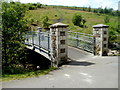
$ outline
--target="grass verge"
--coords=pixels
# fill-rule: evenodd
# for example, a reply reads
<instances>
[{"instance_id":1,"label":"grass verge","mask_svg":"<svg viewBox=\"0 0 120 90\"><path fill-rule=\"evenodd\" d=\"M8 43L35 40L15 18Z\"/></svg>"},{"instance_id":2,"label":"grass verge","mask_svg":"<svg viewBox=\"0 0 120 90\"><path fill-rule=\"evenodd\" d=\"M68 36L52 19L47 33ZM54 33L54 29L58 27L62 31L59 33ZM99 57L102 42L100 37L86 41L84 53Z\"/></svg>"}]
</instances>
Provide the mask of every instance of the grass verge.
<instances>
[{"instance_id":1,"label":"grass verge","mask_svg":"<svg viewBox=\"0 0 120 90\"><path fill-rule=\"evenodd\" d=\"M50 68L46 70L39 70L35 71L27 72L23 74L8 74L2 75L1 79L0 77L0 82L3 81L17 80L25 78L35 77L39 77L37 76L48 74L49 72L54 70L58 68L53 67L51 68Z\"/></svg>"}]
</instances>

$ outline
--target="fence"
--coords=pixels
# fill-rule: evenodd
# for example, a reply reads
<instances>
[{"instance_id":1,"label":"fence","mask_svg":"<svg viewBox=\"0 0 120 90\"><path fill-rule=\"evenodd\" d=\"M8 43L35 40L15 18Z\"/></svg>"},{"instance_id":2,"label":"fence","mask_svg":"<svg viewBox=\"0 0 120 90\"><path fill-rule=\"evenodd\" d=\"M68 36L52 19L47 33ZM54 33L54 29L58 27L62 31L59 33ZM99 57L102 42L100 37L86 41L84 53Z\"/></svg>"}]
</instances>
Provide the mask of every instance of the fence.
<instances>
[{"instance_id":1,"label":"fence","mask_svg":"<svg viewBox=\"0 0 120 90\"><path fill-rule=\"evenodd\" d=\"M27 35L24 37L26 37L25 44L29 45L30 46L34 46L35 48L39 48L38 49L43 51L44 49L44 53L45 52L49 54L50 50L50 36L48 32L44 32L34 31L30 31L32 32L27 32Z\"/></svg>"},{"instance_id":2,"label":"fence","mask_svg":"<svg viewBox=\"0 0 120 90\"><path fill-rule=\"evenodd\" d=\"M93 35L83 33L73 32L68 32L68 45L78 48L82 49L89 52L94 53L94 48L95 40L93 36Z\"/></svg>"}]
</instances>

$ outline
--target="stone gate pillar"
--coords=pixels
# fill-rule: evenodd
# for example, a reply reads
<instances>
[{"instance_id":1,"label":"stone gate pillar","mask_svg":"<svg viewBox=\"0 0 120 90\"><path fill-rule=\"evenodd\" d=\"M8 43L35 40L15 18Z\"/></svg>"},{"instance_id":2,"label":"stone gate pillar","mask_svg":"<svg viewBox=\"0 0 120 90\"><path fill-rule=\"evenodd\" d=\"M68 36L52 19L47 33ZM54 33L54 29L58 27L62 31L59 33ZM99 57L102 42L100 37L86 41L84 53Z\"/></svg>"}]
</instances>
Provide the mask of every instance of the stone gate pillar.
<instances>
[{"instance_id":1,"label":"stone gate pillar","mask_svg":"<svg viewBox=\"0 0 120 90\"><path fill-rule=\"evenodd\" d=\"M93 28L93 34L95 37L95 53L93 54L100 56L107 56L108 50L108 28L109 26L101 24L97 24L99 25L94 25Z\"/></svg>"},{"instance_id":2,"label":"stone gate pillar","mask_svg":"<svg viewBox=\"0 0 120 90\"><path fill-rule=\"evenodd\" d=\"M56 23L50 26L50 45L51 51L50 52L51 56L52 66L57 67L58 67L58 65L62 63L67 61L67 51L68 53L67 44L67 29L68 25L61 23Z\"/></svg>"}]
</instances>

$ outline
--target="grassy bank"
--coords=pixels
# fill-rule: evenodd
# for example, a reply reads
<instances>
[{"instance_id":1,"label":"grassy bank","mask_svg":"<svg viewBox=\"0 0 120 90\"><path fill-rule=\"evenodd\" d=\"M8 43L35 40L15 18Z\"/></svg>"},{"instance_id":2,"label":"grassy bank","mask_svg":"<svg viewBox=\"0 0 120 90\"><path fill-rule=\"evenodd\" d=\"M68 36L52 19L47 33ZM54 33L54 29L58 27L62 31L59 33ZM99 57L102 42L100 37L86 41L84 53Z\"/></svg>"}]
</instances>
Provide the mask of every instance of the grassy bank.
<instances>
[{"instance_id":1,"label":"grassy bank","mask_svg":"<svg viewBox=\"0 0 120 90\"><path fill-rule=\"evenodd\" d=\"M8 74L2 75L2 78L0 78L0 81L4 81L17 80L26 78L35 77L42 75L48 74L49 72L54 70L58 68L51 67L53 68L51 68L44 70L40 70L28 72L26 72L22 74Z\"/></svg>"}]
</instances>

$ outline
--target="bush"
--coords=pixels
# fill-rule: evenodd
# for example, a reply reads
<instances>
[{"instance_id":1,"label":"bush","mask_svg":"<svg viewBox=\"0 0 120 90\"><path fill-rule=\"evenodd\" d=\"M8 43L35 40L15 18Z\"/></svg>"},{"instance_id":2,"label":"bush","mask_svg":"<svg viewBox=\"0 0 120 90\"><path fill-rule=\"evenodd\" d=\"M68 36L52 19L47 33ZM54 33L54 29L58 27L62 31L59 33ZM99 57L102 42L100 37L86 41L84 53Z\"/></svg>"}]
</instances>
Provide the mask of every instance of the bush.
<instances>
[{"instance_id":1,"label":"bush","mask_svg":"<svg viewBox=\"0 0 120 90\"><path fill-rule=\"evenodd\" d=\"M110 19L109 16L105 16L104 21L105 23L109 23Z\"/></svg>"},{"instance_id":2,"label":"bush","mask_svg":"<svg viewBox=\"0 0 120 90\"><path fill-rule=\"evenodd\" d=\"M42 6L42 4L37 3L37 8L41 8Z\"/></svg>"},{"instance_id":3,"label":"bush","mask_svg":"<svg viewBox=\"0 0 120 90\"><path fill-rule=\"evenodd\" d=\"M29 10L35 10L36 8L36 6L31 6L30 5Z\"/></svg>"},{"instance_id":4,"label":"bush","mask_svg":"<svg viewBox=\"0 0 120 90\"><path fill-rule=\"evenodd\" d=\"M49 26L48 20L49 20L48 16L43 16L42 19L43 26L44 28L48 28Z\"/></svg>"},{"instance_id":5,"label":"bush","mask_svg":"<svg viewBox=\"0 0 120 90\"><path fill-rule=\"evenodd\" d=\"M27 12L27 8L23 7L25 6L18 2L13 3L3 2L2 5L2 25L3 23L2 32L2 45L3 43L2 48L2 59L3 67L9 67L13 64L19 64L22 60L24 61L26 57L26 54L24 42L25 38L24 40L23 36L27 30L28 26L27 25L27 20L24 18L25 14L26 10Z\"/></svg>"},{"instance_id":6,"label":"bush","mask_svg":"<svg viewBox=\"0 0 120 90\"><path fill-rule=\"evenodd\" d=\"M82 17L80 14L81 13L75 13L72 19L73 24L77 26L80 26L81 25Z\"/></svg>"}]
</instances>

